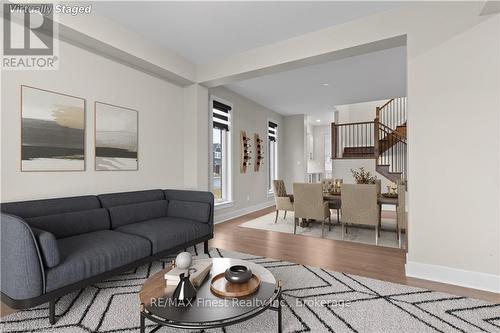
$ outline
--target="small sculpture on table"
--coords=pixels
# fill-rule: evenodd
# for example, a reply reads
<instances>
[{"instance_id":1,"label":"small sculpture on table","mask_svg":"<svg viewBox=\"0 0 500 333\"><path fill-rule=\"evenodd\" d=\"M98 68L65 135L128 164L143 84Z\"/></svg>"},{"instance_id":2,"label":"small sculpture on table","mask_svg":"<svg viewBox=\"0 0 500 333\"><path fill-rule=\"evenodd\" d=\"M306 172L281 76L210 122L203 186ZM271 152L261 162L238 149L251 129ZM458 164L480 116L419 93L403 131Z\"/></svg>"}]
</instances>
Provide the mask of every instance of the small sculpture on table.
<instances>
[{"instance_id":1,"label":"small sculpture on table","mask_svg":"<svg viewBox=\"0 0 500 333\"><path fill-rule=\"evenodd\" d=\"M190 279L190 274L189 269L192 263L192 255L187 252L182 252L177 255L175 262L175 267L181 270L185 270L185 273L179 274L179 281L176 288L173 293L172 297L174 301L177 306L189 306L191 302L196 296L197 290L193 285Z\"/></svg>"},{"instance_id":2,"label":"small sculpture on table","mask_svg":"<svg viewBox=\"0 0 500 333\"><path fill-rule=\"evenodd\" d=\"M188 271L188 270L192 263L192 255L188 252L182 252L178 254L175 260L175 266L180 269ZM186 272L187 274L190 272Z\"/></svg>"},{"instance_id":3,"label":"small sculpture on table","mask_svg":"<svg viewBox=\"0 0 500 333\"><path fill-rule=\"evenodd\" d=\"M174 299L176 306L188 306L191 304L192 300L196 298L197 291L191 282L189 273L186 274L182 273L180 275L180 281L175 290L172 297Z\"/></svg>"}]
</instances>

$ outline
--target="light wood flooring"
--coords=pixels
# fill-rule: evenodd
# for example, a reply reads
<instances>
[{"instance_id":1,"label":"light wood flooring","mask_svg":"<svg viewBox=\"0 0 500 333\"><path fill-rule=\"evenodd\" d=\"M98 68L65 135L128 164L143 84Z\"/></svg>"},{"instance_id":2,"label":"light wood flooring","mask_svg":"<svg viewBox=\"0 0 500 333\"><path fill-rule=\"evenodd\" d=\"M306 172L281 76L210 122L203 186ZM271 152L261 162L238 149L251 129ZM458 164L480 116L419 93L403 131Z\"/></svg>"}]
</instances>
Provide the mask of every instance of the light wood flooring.
<instances>
[{"instance_id":1,"label":"light wood flooring","mask_svg":"<svg viewBox=\"0 0 500 333\"><path fill-rule=\"evenodd\" d=\"M334 240L262 230L238 227L243 223L274 211L274 207L259 211L215 225L215 237L209 242L210 246L288 261L306 265L314 266L407 285L440 291L452 294L486 300L500 304L500 294L482 291L430 281L405 277L406 250L357 243L345 241ZM383 211L383 217L392 217L394 213Z\"/></svg>"}]
</instances>

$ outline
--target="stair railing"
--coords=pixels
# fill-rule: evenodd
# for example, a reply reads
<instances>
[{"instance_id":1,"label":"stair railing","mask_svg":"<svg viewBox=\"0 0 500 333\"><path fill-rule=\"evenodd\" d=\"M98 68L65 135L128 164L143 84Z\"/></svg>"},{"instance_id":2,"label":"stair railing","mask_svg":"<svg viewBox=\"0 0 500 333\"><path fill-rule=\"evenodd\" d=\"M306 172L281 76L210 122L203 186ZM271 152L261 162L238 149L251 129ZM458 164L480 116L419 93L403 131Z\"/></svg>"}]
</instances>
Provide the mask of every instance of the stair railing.
<instances>
[{"instance_id":1,"label":"stair railing","mask_svg":"<svg viewBox=\"0 0 500 333\"><path fill-rule=\"evenodd\" d=\"M389 165L389 172L394 174L401 173L401 179L406 180L407 172L407 142L405 137L389 127L377 121L377 118L375 121L375 125L378 129L377 134L378 140L376 140L377 144L376 156L377 160L377 165Z\"/></svg>"},{"instance_id":2,"label":"stair railing","mask_svg":"<svg viewBox=\"0 0 500 333\"><path fill-rule=\"evenodd\" d=\"M405 181L407 174L407 144L404 127L397 128L406 124L407 120L406 97L398 97L390 100L381 107L376 107L376 117L373 122L364 122L341 124L331 123L332 150L331 153L331 159L366 158L375 158L378 170L385 173L390 172L386 176L390 179L394 179L400 177Z\"/></svg>"},{"instance_id":3,"label":"stair railing","mask_svg":"<svg viewBox=\"0 0 500 333\"><path fill-rule=\"evenodd\" d=\"M344 156L346 148L356 149L357 159L366 156L366 158L373 158L374 134L375 133L374 126L374 122L359 122L355 123L339 124L331 123L332 149L332 159L349 158L349 156Z\"/></svg>"},{"instance_id":4,"label":"stair railing","mask_svg":"<svg viewBox=\"0 0 500 333\"><path fill-rule=\"evenodd\" d=\"M382 106L376 108L376 116L379 120L379 122L394 130L398 127L406 123L407 119L407 97L398 97L391 99Z\"/></svg>"}]
</instances>

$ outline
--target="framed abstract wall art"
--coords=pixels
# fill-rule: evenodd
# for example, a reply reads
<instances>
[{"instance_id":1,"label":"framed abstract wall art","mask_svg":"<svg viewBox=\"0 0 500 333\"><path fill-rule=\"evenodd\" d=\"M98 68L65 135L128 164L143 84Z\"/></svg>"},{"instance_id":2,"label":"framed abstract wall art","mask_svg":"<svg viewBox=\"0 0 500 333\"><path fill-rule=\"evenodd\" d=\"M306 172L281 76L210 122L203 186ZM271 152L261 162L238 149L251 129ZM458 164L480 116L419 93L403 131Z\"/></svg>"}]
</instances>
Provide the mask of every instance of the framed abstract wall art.
<instances>
[{"instance_id":1,"label":"framed abstract wall art","mask_svg":"<svg viewBox=\"0 0 500 333\"><path fill-rule=\"evenodd\" d=\"M95 102L95 171L129 171L138 170L138 113L136 110L100 102Z\"/></svg>"},{"instance_id":2,"label":"framed abstract wall art","mask_svg":"<svg viewBox=\"0 0 500 333\"><path fill-rule=\"evenodd\" d=\"M23 85L21 89L21 171L85 171L85 99L55 92Z\"/></svg>"}]
</instances>

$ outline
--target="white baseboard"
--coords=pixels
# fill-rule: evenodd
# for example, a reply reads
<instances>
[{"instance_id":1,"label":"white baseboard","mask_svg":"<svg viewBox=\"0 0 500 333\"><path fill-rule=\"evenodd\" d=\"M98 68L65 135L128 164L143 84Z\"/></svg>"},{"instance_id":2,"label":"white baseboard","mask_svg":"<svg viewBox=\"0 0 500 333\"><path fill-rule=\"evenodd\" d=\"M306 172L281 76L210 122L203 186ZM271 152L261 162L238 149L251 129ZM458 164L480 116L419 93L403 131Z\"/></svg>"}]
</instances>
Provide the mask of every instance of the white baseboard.
<instances>
[{"instance_id":1,"label":"white baseboard","mask_svg":"<svg viewBox=\"0 0 500 333\"><path fill-rule=\"evenodd\" d=\"M264 209L275 205L274 199L273 201L266 202L241 209L224 212L222 208L219 212L216 209L215 213L214 222L215 224L227 221L228 220L242 216L250 213Z\"/></svg>"},{"instance_id":2,"label":"white baseboard","mask_svg":"<svg viewBox=\"0 0 500 333\"><path fill-rule=\"evenodd\" d=\"M411 277L445 283L464 287L498 293L500 293L500 276L492 274L470 271L443 266L407 261L406 266L406 276Z\"/></svg>"}]
</instances>

